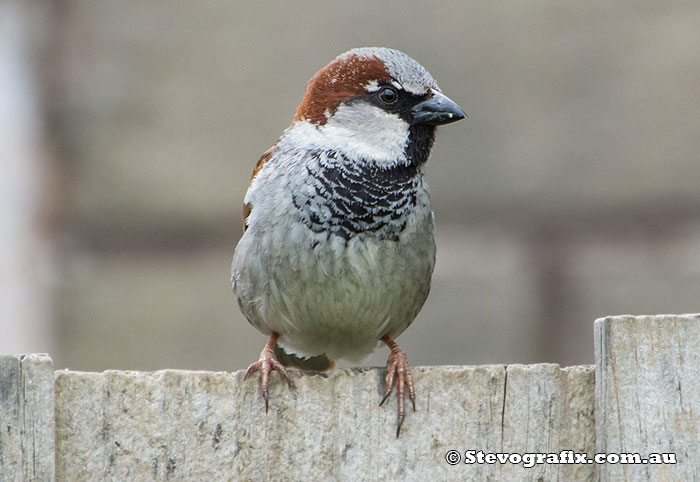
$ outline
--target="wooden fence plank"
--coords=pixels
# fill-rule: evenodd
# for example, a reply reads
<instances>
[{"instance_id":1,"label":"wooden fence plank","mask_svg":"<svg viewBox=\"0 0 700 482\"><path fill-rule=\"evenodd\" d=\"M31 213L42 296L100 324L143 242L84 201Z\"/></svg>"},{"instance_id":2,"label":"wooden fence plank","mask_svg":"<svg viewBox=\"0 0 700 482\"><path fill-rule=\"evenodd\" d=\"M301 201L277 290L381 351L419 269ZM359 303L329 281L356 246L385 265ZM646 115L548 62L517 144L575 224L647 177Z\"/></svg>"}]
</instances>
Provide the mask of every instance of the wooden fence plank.
<instances>
[{"instance_id":1,"label":"wooden fence plank","mask_svg":"<svg viewBox=\"0 0 700 482\"><path fill-rule=\"evenodd\" d=\"M166 371L151 373L117 372L93 373L57 372L57 479L62 481L89 480L435 480L451 478L474 480L594 480L593 466L558 466L542 464L529 469L513 464L449 465L444 458L449 450L468 450L528 452L570 449L591 453L594 449L593 367L560 368L556 365L508 366L496 365L473 367L418 367L413 371L418 395L417 412L409 412L399 440L395 438L396 409L393 397L385 407L378 407L385 371L381 369L337 370L324 375L294 372L292 392L274 376L269 413L265 414L257 379L243 381L243 372L225 373Z\"/></svg>"},{"instance_id":2,"label":"wooden fence plank","mask_svg":"<svg viewBox=\"0 0 700 482\"><path fill-rule=\"evenodd\" d=\"M662 481L700 481L700 315L660 315L656 316L624 316L599 319L595 322L597 447L598 452L618 453L622 452L639 453L643 458L652 453L676 453L676 465L626 464L607 464L598 466L598 478L602 481Z\"/></svg>"},{"instance_id":3,"label":"wooden fence plank","mask_svg":"<svg viewBox=\"0 0 700 482\"><path fill-rule=\"evenodd\" d=\"M0 354L0 481L6 482L43 481L55 481L54 414L54 374L53 365L49 357L45 355L12 356Z\"/></svg>"},{"instance_id":4,"label":"wooden fence plank","mask_svg":"<svg viewBox=\"0 0 700 482\"><path fill-rule=\"evenodd\" d=\"M324 374L293 372L291 391L274 375L269 413L265 413L257 378L243 381L243 372L227 373L173 371L85 373L53 370L49 357L42 355L0 357L0 480L80 481L85 480L324 480L328 479L377 480L593 480L700 481L700 315L615 316L595 321L596 367L587 366L564 368L552 364L460 367L417 367L413 373L418 395L418 412L409 412L400 439L394 437L396 418L394 397L385 407L378 407L385 370L376 368L337 370ZM677 464L572 464L536 463L529 469L518 463L465 464L466 453L558 453L565 450L580 453L629 453L647 457L653 453L675 453ZM453 449L462 462L450 466L445 457Z\"/></svg>"}]
</instances>

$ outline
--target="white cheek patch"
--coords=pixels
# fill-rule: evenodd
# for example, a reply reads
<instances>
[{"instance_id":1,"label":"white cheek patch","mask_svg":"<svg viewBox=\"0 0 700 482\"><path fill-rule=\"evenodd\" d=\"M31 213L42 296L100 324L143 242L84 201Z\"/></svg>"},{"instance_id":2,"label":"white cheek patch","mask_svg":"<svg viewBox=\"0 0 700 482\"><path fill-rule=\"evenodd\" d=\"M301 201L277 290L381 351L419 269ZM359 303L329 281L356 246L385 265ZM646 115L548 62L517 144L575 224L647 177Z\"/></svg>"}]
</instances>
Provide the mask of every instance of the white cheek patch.
<instances>
[{"instance_id":1,"label":"white cheek patch","mask_svg":"<svg viewBox=\"0 0 700 482\"><path fill-rule=\"evenodd\" d=\"M397 160L401 161L405 160L404 150L409 134L409 124L402 119L396 114L387 112L376 106L363 102L354 103L341 105L325 125L318 127L329 146L357 159L371 160L380 164L395 164Z\"/></svg>"}]
</instances>

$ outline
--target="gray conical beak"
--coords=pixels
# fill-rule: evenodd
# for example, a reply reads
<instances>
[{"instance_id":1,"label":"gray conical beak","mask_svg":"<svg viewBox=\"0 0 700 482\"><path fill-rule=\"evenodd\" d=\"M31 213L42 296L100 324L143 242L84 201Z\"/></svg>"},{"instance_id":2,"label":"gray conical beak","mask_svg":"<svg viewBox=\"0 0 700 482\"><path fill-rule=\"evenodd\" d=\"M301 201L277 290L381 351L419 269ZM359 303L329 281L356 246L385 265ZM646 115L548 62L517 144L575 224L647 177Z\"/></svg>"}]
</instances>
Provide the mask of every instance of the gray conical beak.
<instances>
[{"instance_id":1,"label":"gray conical beak","mask_svg":"<svg viewBox=\"0 0 700 482\"><path fill-rule=\"evenodd\" d=\"M440 92L433 91L433 95L428 99L417 104L411 109L412 117L412 124L424 124L436 126L451 123L467 117L467 115L456 103Z\"/></svg>"}]
</instances>

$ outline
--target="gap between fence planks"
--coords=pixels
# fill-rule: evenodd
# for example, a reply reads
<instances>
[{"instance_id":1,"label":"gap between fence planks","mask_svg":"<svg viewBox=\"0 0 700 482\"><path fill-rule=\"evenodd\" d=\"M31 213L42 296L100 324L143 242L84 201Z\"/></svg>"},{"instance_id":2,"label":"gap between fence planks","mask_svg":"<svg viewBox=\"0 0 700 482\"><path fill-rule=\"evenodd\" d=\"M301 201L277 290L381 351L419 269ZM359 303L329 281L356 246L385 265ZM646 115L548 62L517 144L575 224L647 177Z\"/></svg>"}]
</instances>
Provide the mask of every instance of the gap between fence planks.
<instances>
[{"instance_id":1,"label":"gap between fence planks","mask_svg":"<svg viewBox=\"0 0 700 482\"><path fill-rule=\"evenodd\" d=\"M700 480L700 449L698 419L700 407L700 315L665 315L640 317L624 316L599 319L595 322L596 366L559 367L553 364L423 367L413 369L418 395L417 412L409 412L399 440L394 437L396 414L394 405L377 406L383 388L384 368L338 370L325 374L294 372L291 392L284 383L272 383L270 412L265 415L256 380L242 381L242 373L174 371L89 373L53 370L49 357L40 355L0 357L0 481L155 480L276 480L284 479L423 480L461 479L466 480ZM676 465L564 464L538 464L531 468L510 464L448 464L444 458L449 450L496 452L587 452L633 452L646 456L652 452L676 452Z\"/></svg>"}]
</instances>

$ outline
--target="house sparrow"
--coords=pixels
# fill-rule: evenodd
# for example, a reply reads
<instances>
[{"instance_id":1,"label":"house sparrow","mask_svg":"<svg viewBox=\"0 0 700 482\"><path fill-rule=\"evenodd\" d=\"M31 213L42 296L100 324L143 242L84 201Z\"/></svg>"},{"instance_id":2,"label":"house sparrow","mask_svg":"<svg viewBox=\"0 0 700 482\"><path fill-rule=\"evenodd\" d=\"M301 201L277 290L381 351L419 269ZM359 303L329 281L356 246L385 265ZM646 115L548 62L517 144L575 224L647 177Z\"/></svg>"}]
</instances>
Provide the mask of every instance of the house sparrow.
<instances>
[{"instance_id":1,"label":"house sparrow","mask_svg":"<svg viewBox=\"0 0 700 482\"><path fill-rule=\"evenodd\" d=\"M244 233L235 250L232 267L233 290L242 311L250 323L269 338L257 362L251 364L246 373L262 372L262 393L267 411L270 372L276 370L291 385L284 365L317 370L333 369L335 359L359 360L373 351L381 340L391 349L387 363L386 388L380 406L388 398L396 380L398 401L397 438L404 419L404 404L406 388L415 411L415 392L406 355L393 340L414 321L428 295L435 261L434 222L424 168L434 142L435 127L467 117L460 107L442 93L433 77L416 61L400 51L384 48L357 48L341 54L311 79L291 125L257 163L243 204Z\"/></svg>"}]
</instances>

